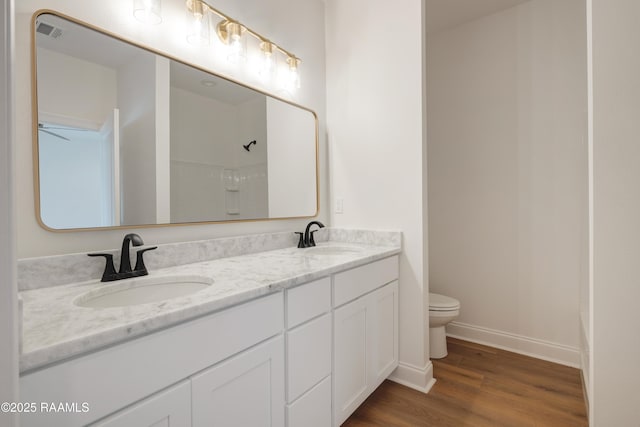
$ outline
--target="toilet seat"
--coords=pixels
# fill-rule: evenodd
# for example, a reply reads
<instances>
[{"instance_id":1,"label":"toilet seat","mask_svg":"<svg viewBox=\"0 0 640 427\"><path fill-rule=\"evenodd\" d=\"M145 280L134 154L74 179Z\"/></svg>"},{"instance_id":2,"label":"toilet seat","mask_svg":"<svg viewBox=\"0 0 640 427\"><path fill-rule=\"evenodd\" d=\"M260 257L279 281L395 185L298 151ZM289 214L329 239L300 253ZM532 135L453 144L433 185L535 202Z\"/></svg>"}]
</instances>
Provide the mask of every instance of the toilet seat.
<instances>
[{"instance_id":1,"label":"toilet seat","mask_svg":"<svg viewBox=\"0 0 640 427\"><path fill-rule=\"evenodd\" d=\"M459 310L460 306L459 301L453 298L446 296L434 293L429 293L429 311L452 311Z\"/></svg>"}]
</instances>

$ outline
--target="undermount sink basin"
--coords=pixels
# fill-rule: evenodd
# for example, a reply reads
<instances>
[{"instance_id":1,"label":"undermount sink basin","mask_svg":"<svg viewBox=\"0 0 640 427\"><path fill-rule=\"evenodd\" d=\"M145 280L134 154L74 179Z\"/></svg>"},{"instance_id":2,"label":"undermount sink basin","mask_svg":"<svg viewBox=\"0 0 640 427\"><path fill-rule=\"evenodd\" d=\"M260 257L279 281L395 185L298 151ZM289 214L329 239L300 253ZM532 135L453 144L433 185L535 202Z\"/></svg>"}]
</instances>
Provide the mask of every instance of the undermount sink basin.
<instances>
[{"instance_id":1,"label":"undermount sink basin","mask_svg":"<svg viewBox=\"0 0 640 427\"><path fill-rule=\"evenodd\" d=\"M92 308L124 307L167 300L195 293L208 288L213 284L213 280L199 276L168 276L166 277L147 277L128 279L105 284L76 298L74 302L77 306Z\"/></svg>"},{"instance_id":2,"label":"undermount sink basin","mask_svg":"<svg viewBox=\"0 0 640 427\"><path fill-rule=\"evenodd\" d=\"M361 249L356 247L346 246L318 246L306 249L305 248L306 254L315 255L344 255L357 254L363 251Z\"/></svg>"}]
</instances>

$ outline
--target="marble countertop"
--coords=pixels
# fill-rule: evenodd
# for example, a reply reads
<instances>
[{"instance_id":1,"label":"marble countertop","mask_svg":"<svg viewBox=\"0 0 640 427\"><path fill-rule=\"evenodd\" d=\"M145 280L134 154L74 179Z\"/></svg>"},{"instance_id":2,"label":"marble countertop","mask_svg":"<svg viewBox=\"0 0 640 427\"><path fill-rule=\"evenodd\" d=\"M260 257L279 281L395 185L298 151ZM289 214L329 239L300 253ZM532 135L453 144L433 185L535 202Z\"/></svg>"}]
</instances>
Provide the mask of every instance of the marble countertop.
<instances>
[{"instance_id":1,"label":"marble countertop","mask_svg":"<svg viewBox=\"0 0 640 427\"><path fill-rule=\"evenodd\" d=\"M100 287L109 286L96 280L85 282L24 291L20 293L23 301L22 350L20 361L20 372L26 372L123 341L256 298L400 253L400 246L379 246L357 243L329 242L318 246L347 246L355 250L339 254L319 254L307 249L289 248L218 259L154 270L147 277L176 276L204 276L214 281L212 286L196 293L163 301L125 307L103 308L86 308L75 305L73 301L79 296Z\"/></svg>"}]
</instances>

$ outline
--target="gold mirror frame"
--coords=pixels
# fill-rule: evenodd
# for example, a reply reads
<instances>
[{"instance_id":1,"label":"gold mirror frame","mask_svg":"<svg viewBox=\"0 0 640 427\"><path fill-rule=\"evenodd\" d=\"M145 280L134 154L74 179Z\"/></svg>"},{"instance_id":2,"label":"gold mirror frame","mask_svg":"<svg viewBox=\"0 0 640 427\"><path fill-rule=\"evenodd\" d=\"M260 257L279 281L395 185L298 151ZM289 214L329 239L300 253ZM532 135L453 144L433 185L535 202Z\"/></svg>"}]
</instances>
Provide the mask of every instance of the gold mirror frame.
<instances>
[{"instance_id":1,"label":"gold mirror frame","mask_svg":"<svg viewBox=\"0 0 640 427\"><path fill-rule=\"evenodd\" d=\"M315 111L252 86L219 74L213 71L185 61L171 55L122 37L114 33L54 10L46 9L40 9L33 14L31 22L31 43L32 105L32 146L35 211L37 221L41 227L47 231L61 233L84 231L92 231L124 229L181 226L211 224L221 224L300 219L316 218L320 210L319 159L319 130L318 117ZM314 214L309 216L300 216L268 218L219 220L213 221L187 222L159 224L143 224L97 227L58 229L47 226L42 219L41 210L39 145L39 133L38 129L39 117L38 101L36 24L39 16L45 14L50 14L69 21L112 38L184 65L209 74L293 106L299 108L312 114L315 124L315 173L316 209Z\"/></svg>"}]
</instances>

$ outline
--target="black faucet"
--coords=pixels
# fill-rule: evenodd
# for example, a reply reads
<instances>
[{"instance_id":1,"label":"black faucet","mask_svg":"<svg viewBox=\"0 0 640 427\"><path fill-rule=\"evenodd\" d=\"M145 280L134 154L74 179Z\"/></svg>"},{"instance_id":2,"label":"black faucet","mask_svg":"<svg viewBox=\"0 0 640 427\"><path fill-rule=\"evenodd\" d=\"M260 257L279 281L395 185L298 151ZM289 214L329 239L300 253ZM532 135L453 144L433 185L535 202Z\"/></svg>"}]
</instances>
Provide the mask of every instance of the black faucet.
<instances>
[{"instance_id":1,"label":"black faucet","mask_svg":"<svg viewBox=\"0 0 640 427\"><path fill-rule=\"evenodd\" d=\"M310 231L311 226L317 225L321 228L326 227L321 222L317 221L312 221L307 225L304 233L300 232L295 232L300 235L299 243L298 244L298 248L305 248L312 247L316 246L313 234L319 230Z\"/></svg>"},{"instance_id":2,"label":"black faucet","mask_svg":"<svg viewBox=\"0 0 640 427\"><path fill-rule=\"evenodd\" d=\"M157 249L157 246L142 249L137 251L136 256L136 263L134 269L132 270L130 261L129 248L130 245L137 246L145 245L142 239L138 234L131 233L124 236L122 245L120 265L119 271L116 272L113 259L113 254L99 253L88 254L88 256L94 257L101 256L105 257L106 263L101 282L106 282L147 275L148 272L144 263L143 256L144 252Z\"/></svg>"}]
</instances>

